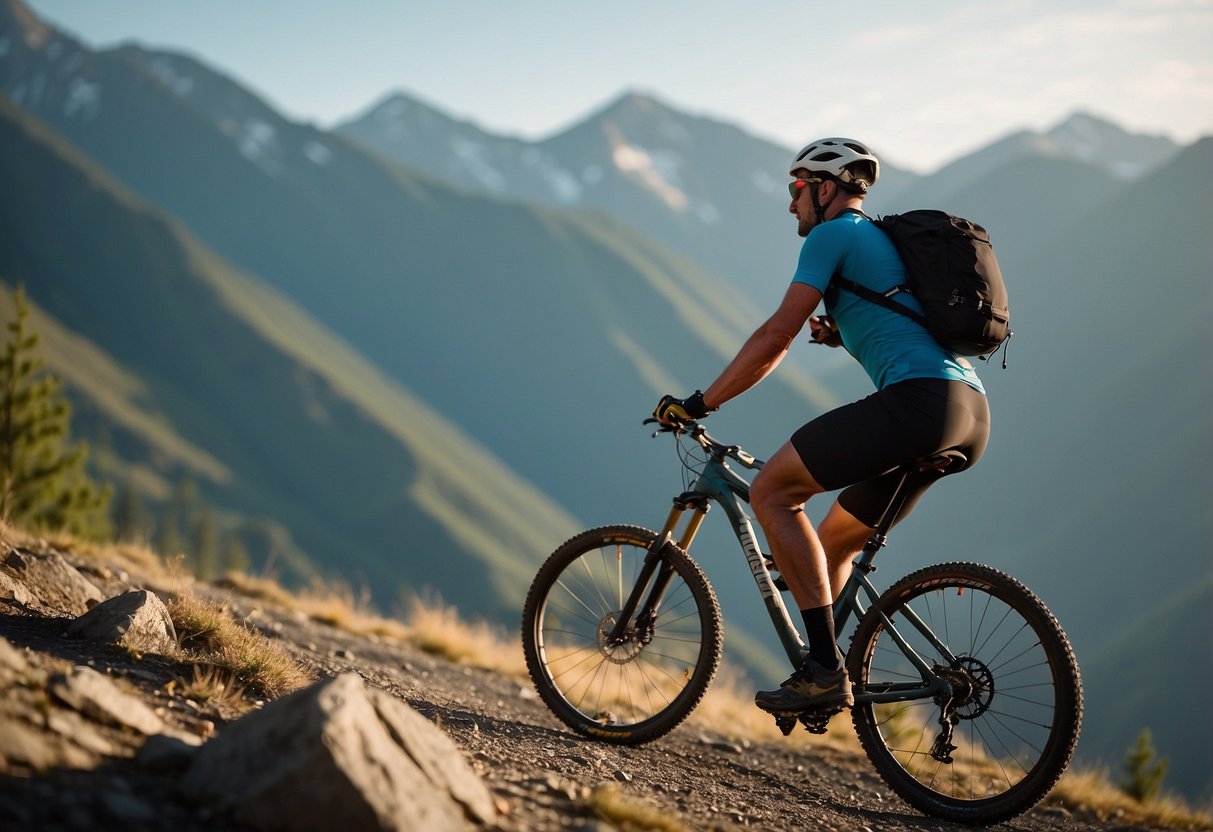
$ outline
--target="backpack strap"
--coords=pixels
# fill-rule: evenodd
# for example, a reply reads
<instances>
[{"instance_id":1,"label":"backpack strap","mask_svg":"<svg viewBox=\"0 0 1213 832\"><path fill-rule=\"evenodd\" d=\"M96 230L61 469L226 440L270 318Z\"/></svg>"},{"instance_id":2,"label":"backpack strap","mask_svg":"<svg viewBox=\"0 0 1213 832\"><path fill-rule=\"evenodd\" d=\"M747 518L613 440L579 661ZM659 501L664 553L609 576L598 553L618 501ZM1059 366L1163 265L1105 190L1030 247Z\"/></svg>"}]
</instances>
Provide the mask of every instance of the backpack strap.
<instances>
[{"instance_id":1,"label":"backpack strap","mask_svg":"<svg viewBox=\"0 0 1213 832\"><path fill-rule=\"evenodd\" d=\"M927 318L893 299L897 295L903 293L913 296L912 292L904 285L894 287L885 293L881 293L836 274L831 280L831 285L836 285L840 288L849 291L863 299L881 306L911 319L924 327L928 327Z\"/></svg>"},{"instance_id":2,"label":"backpack strap","mask_svg":"<svg viewBox=\"0 0 1213 832\"><path fill-rule=\"evenodd\" d=\"M905 285L897 286L885 293L878 292L835 273L831 280L829 288L837 287L852 292L863 299L881 306L911 319L924 327L928 327L927 319L923 316L893 299L895 295L902 293L915 294ZM848 213L858 215L872 222L876 222L860 209L852 208L847 208L839 213L844 214Z\"/></svg>"}]
</instances>

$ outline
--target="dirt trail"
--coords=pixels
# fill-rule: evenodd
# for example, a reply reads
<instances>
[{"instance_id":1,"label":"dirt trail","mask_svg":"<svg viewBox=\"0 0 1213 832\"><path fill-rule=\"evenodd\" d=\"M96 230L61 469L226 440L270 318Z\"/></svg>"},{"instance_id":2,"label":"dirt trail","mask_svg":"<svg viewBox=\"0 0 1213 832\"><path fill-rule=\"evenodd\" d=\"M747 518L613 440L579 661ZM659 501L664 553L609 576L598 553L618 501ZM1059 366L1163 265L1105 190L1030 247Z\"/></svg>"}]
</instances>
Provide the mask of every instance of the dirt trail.
<instances>
[{"instance_id":1,"label":"dirt trail","mask_svg":"<svg viewBox=\"0 0 1213 832\"><path fill-rule=\"evenodd\" d=\"M439 725L456 741L498 800L501 832L570 829L603 832L617 827L596 818L587 800L592 790L607 785L692 830L936 830L960 827L924 817L892 795L861 754L822 746L795 748L790 743L738 741L686 724L660 740L635 749L584 740L567 730L550 715L527 681L457 665L403 644L353 635L261 601L225 592L237 617L246 617L323 677L349 670L405 701ZM0 776L0 828L13 821L42 830L94 830L120 824L124 830L175 828L178 832L231 829L231 822L187 802L174 791L176 772L140 767L132 758L119 756L92 770L55 769L33 777ZM185 670L156 656L135 657L126 650L62 638L66 620L0 613L0 633L35 665L50 668L84 664L128 681L136 693L181 728L206 735L236 714L187 702L164 689ZM1135 829L1048 804L996 829L1037 831Z\"/></svg>"}]
</instances>

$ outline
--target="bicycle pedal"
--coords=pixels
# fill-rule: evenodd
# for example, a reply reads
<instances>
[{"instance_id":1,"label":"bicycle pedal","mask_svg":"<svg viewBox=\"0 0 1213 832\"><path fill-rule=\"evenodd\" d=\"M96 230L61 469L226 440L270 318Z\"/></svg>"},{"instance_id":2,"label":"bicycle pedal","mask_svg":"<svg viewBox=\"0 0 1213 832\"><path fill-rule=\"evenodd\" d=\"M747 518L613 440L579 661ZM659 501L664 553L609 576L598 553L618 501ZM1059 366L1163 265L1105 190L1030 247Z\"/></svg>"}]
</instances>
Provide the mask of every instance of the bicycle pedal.
<instances>
[{"instance_id":1,"label":"bicycle pedal","mask_svg":"<svg viewBox=\"0 0 1213 832\"><path fill-rule=\"evenodd\" d=\"M798 718L801 723L809 733L818 734L825 734L828 729L828 725L831 715L819 713L804 713Z\"/></svg>"},{"instance_id":2,"label":"bicycle pedal","mask_svg":"<svg viewBox=\"0 0 1213 832\"><path fill-rule=\"evenodd\" d=\"M785 715L775 717L776 725L784 736L789 736L794 729L797 721L795 716Z\"/></svg>"},{"instance_id":3,"label":"bicycle pedal","mask_svg":"<svg viewBox=\"0 0 1213 832\"><path fill-rule=\"evenodd\" d=\"M815 734L826 734L829 722L836 714L841 713L844 708L840 706L832 706L803 712L797 717L806 730Z\"/></svg>"}]
</instances>

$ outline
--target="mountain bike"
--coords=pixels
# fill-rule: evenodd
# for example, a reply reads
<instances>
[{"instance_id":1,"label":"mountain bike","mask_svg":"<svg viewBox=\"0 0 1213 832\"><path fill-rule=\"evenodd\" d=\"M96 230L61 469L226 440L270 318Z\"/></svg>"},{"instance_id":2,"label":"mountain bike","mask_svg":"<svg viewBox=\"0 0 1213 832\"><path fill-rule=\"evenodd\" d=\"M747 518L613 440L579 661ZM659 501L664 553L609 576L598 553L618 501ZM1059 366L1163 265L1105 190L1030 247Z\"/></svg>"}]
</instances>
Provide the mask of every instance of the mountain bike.
<instances>
[{"instance_id":1,"label":"mountain bike","mask_svg":"<svg viewBox=\"0 0 1213 832\"><path fill-rule=\"evenodd\" d=\"M1076 748L1083 706L1080 674L1075 655L1057 619L1031 590L1000 570L974 562L942 563L914 571L880 594L871 581L874 560L917 478L942 476L965 466L963 454L948 451L902 467L899 488L858 558L833 610L839 633L856 617L845 665L854 689L853 723L862 747L884 781L904 800L925 814L972 825L986 825L1017 816L1040 801L1060 778ZM731 525L783 649L794 668L808 652L784 605L773 562L760 550L747 509L750 485L729 463L757 471L764 464L738 446L718 442L697 422L657 431L672 433L688 479L659 532L631 525L604 526L581 533L560 546L539 569L524 604L522 639L528 669L541 699L564 724L585 737L620 744L641 744L662 737L681 723L701 701L719 665L722 648L722 616L712 585L688 552L712 503L720 506ZM811 732L823 733L834 710L776 714L777 725L786 736L798 722Z\"/></svg>"}]
</instances>

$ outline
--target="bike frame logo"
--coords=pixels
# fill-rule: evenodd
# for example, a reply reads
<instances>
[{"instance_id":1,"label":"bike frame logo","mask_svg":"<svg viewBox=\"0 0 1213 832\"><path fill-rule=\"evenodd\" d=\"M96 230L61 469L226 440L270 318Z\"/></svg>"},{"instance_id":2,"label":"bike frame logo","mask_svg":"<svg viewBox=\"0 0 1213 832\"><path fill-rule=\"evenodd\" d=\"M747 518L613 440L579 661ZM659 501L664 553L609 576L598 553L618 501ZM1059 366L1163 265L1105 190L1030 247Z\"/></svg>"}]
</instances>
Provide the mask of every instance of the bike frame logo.
<instances>
[{"instance_id":1,"label":"bike frame logo","mask_svg":"<svg viewBox=\"0 0 1213 832\"><path fill-rule=\"evenodd\" d=\"M736 524L736 531L753 576L758 584L759 590L763 598L772 598L776 591L764 563L764 556L758 548L749 519L742 517Z\"/></svg>"}]
</instances>

